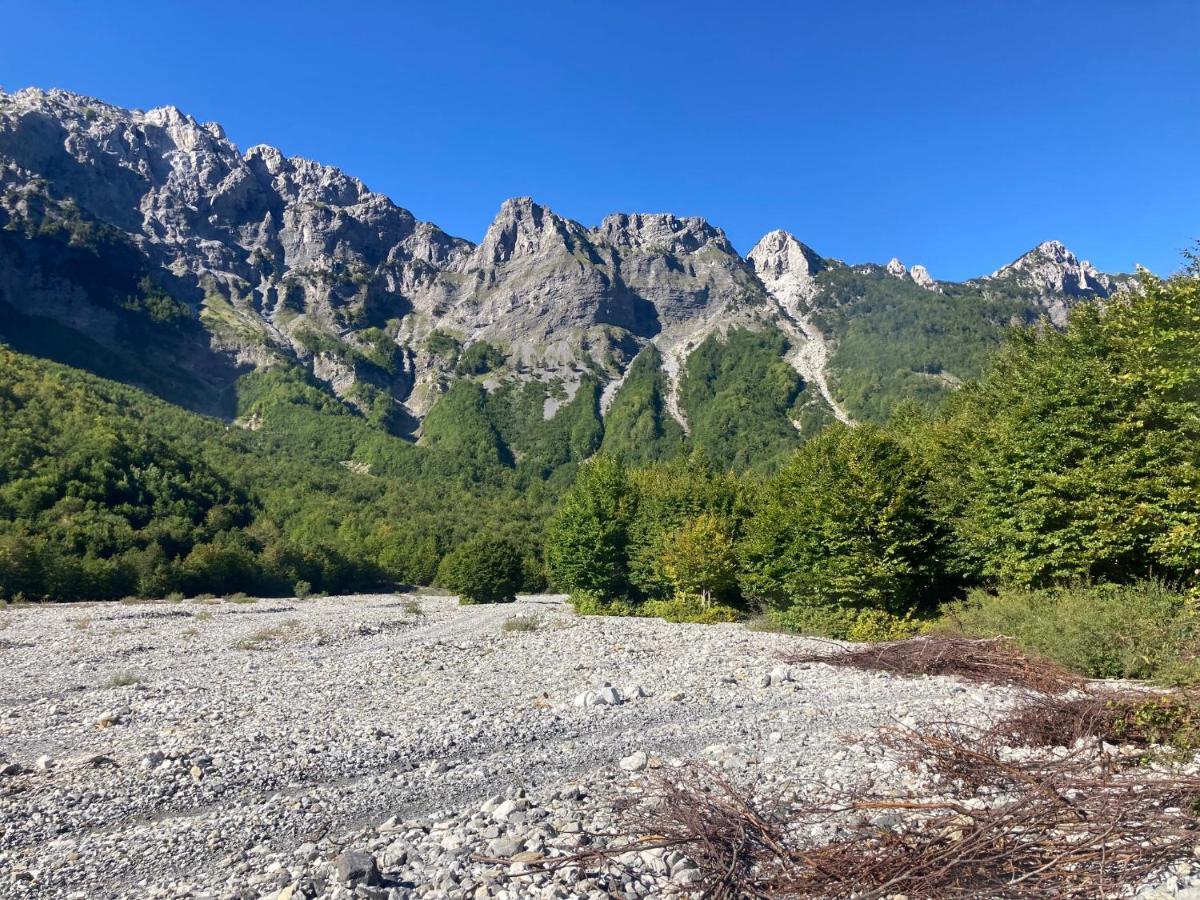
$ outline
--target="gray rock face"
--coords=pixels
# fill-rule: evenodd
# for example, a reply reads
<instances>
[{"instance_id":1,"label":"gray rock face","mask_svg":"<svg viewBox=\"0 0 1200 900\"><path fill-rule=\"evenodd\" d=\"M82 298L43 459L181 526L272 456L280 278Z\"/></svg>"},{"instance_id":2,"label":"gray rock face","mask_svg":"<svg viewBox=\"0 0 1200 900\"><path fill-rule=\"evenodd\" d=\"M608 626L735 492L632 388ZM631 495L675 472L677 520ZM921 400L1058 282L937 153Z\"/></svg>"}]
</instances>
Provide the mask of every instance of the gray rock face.
<instances>
[{"instance_id":1,"label":"gray rock face","mask_svg":"<svg viewBox=\"0 0 1200 900\"><path fill-rule=\"evenodd\" d=\"M767 290L788 309L794 312L810 304L818 291L816 279L817 274L829 267L829 263L793 236L782 230L776 230L765 235L748 254L747 258Z\"/></svg>"},{"instance_id":2,"label":"gray rock face","mask_svg":"<svg viewBox=\"0 0 1200 900\"><path fill-rule=\"evenodd\" d=\"M419 421L454 375L454 362L426 349L434 330L447 331L465 346L486 339L504 352L506 365L490 377L493 388L509 378L564 378L569 393L587 370L616 386L629 362L648 341L658 344L672 389L668 409L683 422L675 395L685 356L709 334L735 326L783 328L793 343L791 362L837 407L821 378L827 351L807 315L822 304L821 272L843 265L823 258L782 230L768 233L743 260L721 230L699 217L614 213L593 229L558 215L528 198L506 200L479 245L448 235L337 169L257 145L242 153L215 123L202 124L173 107L130 111L64 91L29 89L0 95L0 309L55 320L108 350L121 349L158 366L143 382L180 380L178 393L202 406L247 369L297 360L347 402L365 404L358 387L365 382ZM1005 279L1040 297L1056 322L1079 296L1106 296L1122 284L1051 241L974 285ZM146 281L185 306L191 318L128 347L130 299ZM936 291L924 267L906 270L894 259L885 271Z\"/></svg>"},{"instance_id":3,"label":"gray rock face","mask_svg":"<svg viewBox=\"0 0 1200 900\"><path fill-rule=\"evenodd\" d=\"M981 283L1007 281L1043 298L1043 305L1052 322L1062 326L1075 299L1087 297L1106 298L1119 290L1131 287L1134 282L1130 276L1111 276L1098 272L1087 260L1081 261L1059 241L1046 241L1012 262L980 280Z\"/></svg>"}]
</instances>

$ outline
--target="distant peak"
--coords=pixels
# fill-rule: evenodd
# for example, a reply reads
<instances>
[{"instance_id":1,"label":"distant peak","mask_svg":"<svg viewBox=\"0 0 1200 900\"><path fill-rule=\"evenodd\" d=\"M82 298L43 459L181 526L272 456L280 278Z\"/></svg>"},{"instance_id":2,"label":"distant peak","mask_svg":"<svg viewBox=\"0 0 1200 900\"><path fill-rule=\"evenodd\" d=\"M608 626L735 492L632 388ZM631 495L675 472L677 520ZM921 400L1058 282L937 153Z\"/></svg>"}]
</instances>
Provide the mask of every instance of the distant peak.
<instances>
[{"instance_id":1,"label":"distant peak","mask_svg":"<svg viewBox=\"0 0 1200 900\"><path fill-rule=\"evenodd\" d=\"M1010 271L1027 269L1033 266L1048 264L1068 266L1078 265L1079 261L1075 254L1066 247L1062 242L1055 240L1047 240L1039 244L1016 259L994 272L992 278Z\"/></svg>"},{"instance_id":2,"label":"distant peak","mask_svg":"<svg viewBox=\"0 0 1200 900\"><path fill-rule=\"evenodd\" d=\"M935 291L940 290L937 286L936 282L930 275L927 269L924 265L917 264L912 266L909 271L909 275L913 281L923 288Z\"/></svg>"},{"instance_id":3,"label":"distant peak","mask_svg":"<svg viewBox=\"0 0 1200 900\"><path fill-rule=\"evenodd\" d=\"M825 260L810 247L785 230L775 229L764 235L747 254L747 258L758 271L771 267L790 270L800 269L814 273L826 267Z\"/></svg>"},{"instance_id":4,"label":"distant peak","mask_svg":"<svg viewBox=\"0 0 1200 900\"><path fill-rule=\"evenodd\" d=\"M726 253L735 253L723 230L712 225L702 217L679 217L671 213L615 213L607 216L595 231L602 239L615 246L638 249L654 248L672 252L693 252L707 245L714 245Z\"/></svg>"},{"instance_id":5,"label":"distant peak","mask_svg":"<svg viewBox=\"0 0 1200 900\"><path fill-rule=\"evenodd\" d=\"M1015 260L992 273L987 279L1014 278L1021 283L1045 293L1057 293L1075 296L1086 295L1108 296L1112 292L1114 284L1110 277L1097 271L1089 261L1081 260L1060 241L1050 240L1041 243Z\"/></svg>"},{"instance_id":6,"label":"distant peak","mask_svg":"<svg viewBox=\"0 0 1200 900\"><path fill-rule=\"evenodd\" d=\"M785 230L774 230L763 236L747 255L748 261L767 290L785 309L794 310L810 302L817 292L816 274L828 268L828 262Z\"/></svg>"},{"instance_id":7,"label":"distant peak","mask_svg":"<svg viewBox=\"0 0 1200 900\"><path fill-rule=\"evenodd\" d=\"M518 196L504 201L477 250L482 260L493 264L507 261L515 257L533 255L554 247L573 248L577 243L586 239L586 229L577 223L562 217L527 196Z\"/></svg>"}]
</instances>

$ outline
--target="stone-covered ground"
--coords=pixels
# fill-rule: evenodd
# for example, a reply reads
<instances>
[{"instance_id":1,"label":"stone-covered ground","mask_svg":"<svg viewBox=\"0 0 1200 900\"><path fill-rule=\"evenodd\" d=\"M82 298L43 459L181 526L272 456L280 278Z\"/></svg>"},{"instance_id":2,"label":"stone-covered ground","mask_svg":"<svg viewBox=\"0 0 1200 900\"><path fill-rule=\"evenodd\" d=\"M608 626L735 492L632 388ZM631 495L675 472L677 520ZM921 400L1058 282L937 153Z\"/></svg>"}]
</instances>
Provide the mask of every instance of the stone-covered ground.
<instances>
[{"instance_id":1,"label":"stone-covered ground","mask_svg":"<svg viewBox=\"0 0 1200 900\"><path fill-rule=\"evenodd\" d=\"M546 875L537 861L588 845L589 834L614 830L612 801L685 760L704 760L756 781L833 789L912 778L872 740L880 725L940 720L977 721L1006 709L1016 694L942 679L905 679L820 665L787 668L779 657L810 645L804 639L731 626L690 626L651 620L577 617L558 597L528 597L512 605L460 607L450 598L381 595L314 599L24 607L0 611L0 894L15 897L552 897L663 896L687 890L698 874L678 852L656 852L628 859L620 874L571 867Z\"/></svg>"}]
</instances>

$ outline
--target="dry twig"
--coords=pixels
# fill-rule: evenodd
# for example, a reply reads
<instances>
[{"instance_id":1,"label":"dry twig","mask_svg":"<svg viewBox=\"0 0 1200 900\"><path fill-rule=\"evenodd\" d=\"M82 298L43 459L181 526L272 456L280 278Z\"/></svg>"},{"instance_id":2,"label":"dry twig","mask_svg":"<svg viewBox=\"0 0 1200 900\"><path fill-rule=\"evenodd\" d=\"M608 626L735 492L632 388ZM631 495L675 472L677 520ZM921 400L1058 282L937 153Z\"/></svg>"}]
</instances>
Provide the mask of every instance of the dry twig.
<instances>
[{"instance_id":1,"label":"dry twig","mask_svg":"<svg viewBox=\"0 0 1200 900\"><path fill-rule=\"evenodd\" d=\"M1082 686L1084 680L1051 661L1024 655L1010 640L1003 638L977 639L954 635L919 637L864 646L845 646L831 642L827 650L791 656L787 661L791 663L820 663L880 671L904 676L927 675L952 675L974 682L1018 686L1049 693L1059 692Z\"/></svg>"}]
</instances>

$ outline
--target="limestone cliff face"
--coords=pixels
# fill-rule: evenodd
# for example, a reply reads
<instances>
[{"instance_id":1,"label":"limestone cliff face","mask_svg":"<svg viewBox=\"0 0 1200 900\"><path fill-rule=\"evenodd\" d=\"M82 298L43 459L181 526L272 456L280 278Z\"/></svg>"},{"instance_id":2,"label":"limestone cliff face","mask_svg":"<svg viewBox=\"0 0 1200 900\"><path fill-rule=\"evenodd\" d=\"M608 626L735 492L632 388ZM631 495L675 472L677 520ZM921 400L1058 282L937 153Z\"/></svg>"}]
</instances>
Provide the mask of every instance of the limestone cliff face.
<instances>
[{"instance_id":1,"label":"limestone cliff face","mask_svg":"<svg viewBox=\"0 0 1200 900\"><path fill-rule=\"evenodd\" d=\"M782 231L769 232L743 259L720 229L701 218L659 214L612 214L594 228L569 220L525 197L505 201L479 245L446 234L339 170L259 145L242 153L215 123L202 124L171 106L145 112L124 109L64 91L28 90L0 95L0 337L19 332L40 346L51 328L63 328L126 379L154 389L171 382L170 397L216 412L237 376L251 368L297 361L346 401L366 407L364 387L376 401L381 393L417 423L457 373L454 354L435 350L439 331L460 348L485 339L501 352L506 362L487 377L490 387L508 380L553 379L577 384L585 373L607 383L610 398L630 361L649 341L657 345L674 390L688 353L709 334L736 326L782 328L791 340L790 360L842 414L823 377L827 343L812 319L824 303L823 273L843 268ZM1029 293L1058 321L1082 297L1107 296L1127 282L1101 273L1051 241L972 286ZM867 269L940 292L924 268L894 262Z\"/></svg>"},{"instance_id":2,"label":"limestone cliff face","mask_svg":"<svg viewBox=\"0 0 1200 900\"><path fill-rule=\"evenodd\" d=\"M1106 298L1117 291L1132 287L1135 281L1129 276L1113 276L1098 272L1087 260L1081 261L1059 241L1046 241L1015 260L976 282L983 285L1005 285L1036 296L1052 321L1057 325L1064 324L1071 305L1079 300L1093 297Z\"/></svg>"}]
</instances>

